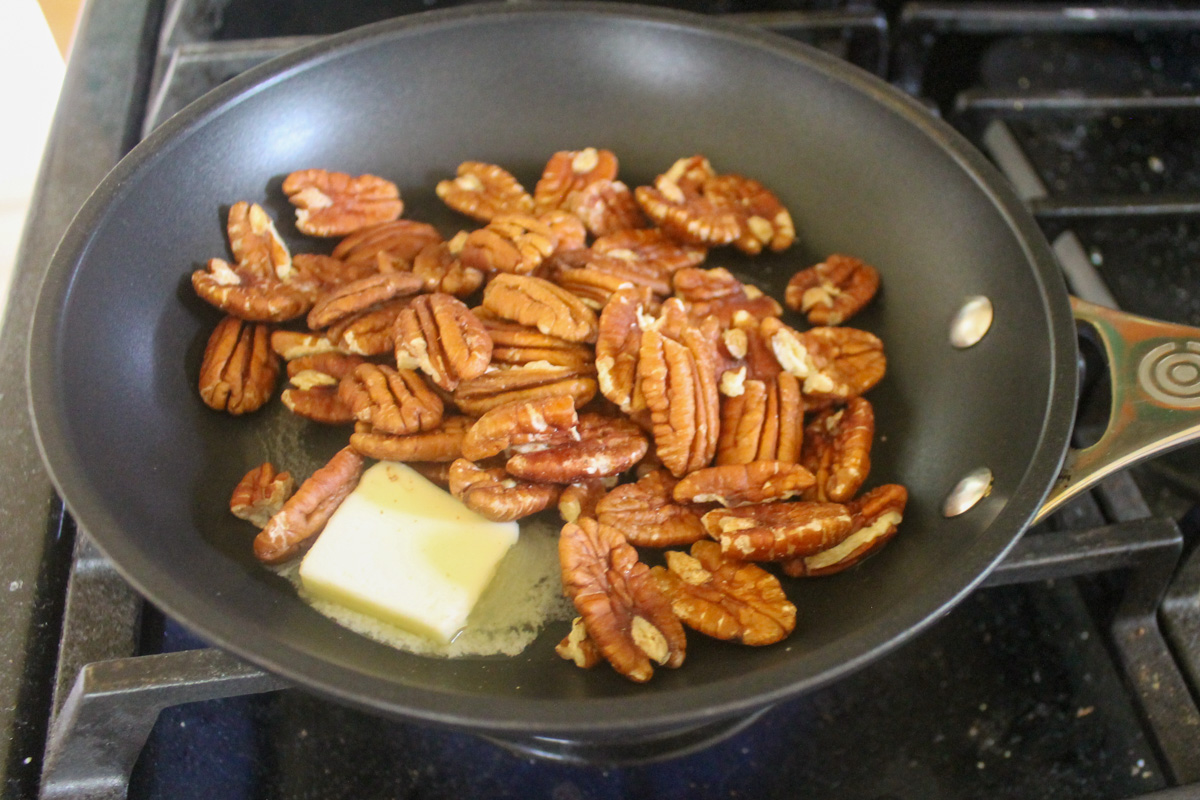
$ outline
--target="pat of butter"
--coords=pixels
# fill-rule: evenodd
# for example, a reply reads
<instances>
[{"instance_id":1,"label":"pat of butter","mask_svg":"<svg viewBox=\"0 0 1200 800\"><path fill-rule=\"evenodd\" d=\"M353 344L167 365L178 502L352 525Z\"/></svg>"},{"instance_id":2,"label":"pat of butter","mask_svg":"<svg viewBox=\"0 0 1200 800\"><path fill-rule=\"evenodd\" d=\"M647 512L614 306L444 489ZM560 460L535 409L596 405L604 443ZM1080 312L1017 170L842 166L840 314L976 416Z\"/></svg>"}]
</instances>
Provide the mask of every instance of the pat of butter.
<instances>
[{"instance_id":1,"label":"pat of butter","mask_svg":"<svg viewBox=\"0 0 1200 800\"><path fill-rule=\"evenodd\" d=\"M465 626L469 613L495 573L498 563L518 538L518 524L490 522L405 465L393 462L380 462L365 470L356 489L345 498L301 563L299 573L303 588L311 595L438 641L449 641Z\"/></svg>"}]
</instances>

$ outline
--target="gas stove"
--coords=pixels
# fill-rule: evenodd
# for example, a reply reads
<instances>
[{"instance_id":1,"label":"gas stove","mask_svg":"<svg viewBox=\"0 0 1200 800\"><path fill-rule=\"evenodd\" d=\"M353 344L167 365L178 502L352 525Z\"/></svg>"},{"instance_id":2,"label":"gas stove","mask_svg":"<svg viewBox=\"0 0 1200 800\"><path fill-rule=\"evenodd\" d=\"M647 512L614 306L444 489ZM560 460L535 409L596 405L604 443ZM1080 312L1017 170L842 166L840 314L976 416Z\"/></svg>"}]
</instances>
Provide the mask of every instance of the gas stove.
<instances>
[{"instance_id":1,"label":"gas stove","mask_svg":"<svg viewBox=\"0 0 1200 800\"><path fill-rule=\"evenodd\" d=\"M54 245L87 193L137 140L202 93L257 63L316 38L361 24L454 3L402 0L333 4L305 0L91 0L79 31L34 203L0 345L0 413L4 413L0 597L8 624L0 635L0 725L6 795L16 798L671 797L998 798L1200 798L1200 450L1187 448L1115 476L1029 531L980 589L913 642L842 681L780 705L730 730L704 732L665 751L598 752L566 746L513 748L466 734L375 717L310 695L210 647L135 595L63 510L40 466L25 407L24 360L36 287ZM904 88L974 141L1009 178L1052 242L1072 292L1086 300L1200 326L1200 26L1200 12L1163 6L711 0L686 7L784 34L834 53ZM1084 444L1106 417L1104 367L1085 344L1077 440Z\"/></svg>"}]
</instances>

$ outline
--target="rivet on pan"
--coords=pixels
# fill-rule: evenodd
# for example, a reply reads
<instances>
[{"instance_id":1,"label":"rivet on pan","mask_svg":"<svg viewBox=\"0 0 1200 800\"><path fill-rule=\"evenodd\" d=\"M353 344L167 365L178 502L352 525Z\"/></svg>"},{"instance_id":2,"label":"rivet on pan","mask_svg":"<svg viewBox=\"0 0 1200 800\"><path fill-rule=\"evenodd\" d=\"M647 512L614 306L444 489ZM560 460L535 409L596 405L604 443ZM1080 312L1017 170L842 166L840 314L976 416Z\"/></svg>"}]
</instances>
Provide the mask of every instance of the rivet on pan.
<instances>
[{"instance_id":1,"label":"rivet on pan","mask_svg":"<svg viewBox=\"0 0 1200 800\"><path fill-rule=\"evenodd\" d=\"M966 348L975 345L986 335L993 321L993 305L987 296L972 296L967 299L952 319L950 327L950 343L957 348Z\"/></svg>"},{"instance_id":2,"label":"rivet on pan","mask_svg":"<svg viewBox=\"0 0 1200 800\"><path fill-rule=\"evenodd\" d=\"M945 499L943 506L943 514L947 517L957 516L967 511L976 505L979 501L990 493L993 477L991 470L985 467L980 467L969 473L958 482Z\"/></svg>"}]
</instances>

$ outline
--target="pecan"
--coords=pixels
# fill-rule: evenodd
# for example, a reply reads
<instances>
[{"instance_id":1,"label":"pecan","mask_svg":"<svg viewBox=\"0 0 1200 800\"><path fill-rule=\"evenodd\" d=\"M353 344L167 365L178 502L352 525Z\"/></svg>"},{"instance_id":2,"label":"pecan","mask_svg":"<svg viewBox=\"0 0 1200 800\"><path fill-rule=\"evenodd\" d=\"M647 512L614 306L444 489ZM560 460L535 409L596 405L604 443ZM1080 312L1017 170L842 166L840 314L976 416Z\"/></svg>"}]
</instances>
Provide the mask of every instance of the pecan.
<instances>
[{"instance_id":1,"label":"pecan","mask_svg":"<svg viewBox=\"0 0 1200 800\"><path fill-rule=\"evenodd\" d=\"M296 275L320 288L321 292L327 291L332 287L370 276L378 271L375 262L350 264L334 257L317 254L295 254L292 263Z\"/></svg>"},{"instance_id":2,"label":"pecan","mask_svg":"<svg viewBox=\"0 0 1200 800\"><path fill-rule=\"evenodd\" d=\"M479 461L513 448L564 442L578 436L576 428L579 420L574 402L570 396L558 395L504 404L485 412L471 427L463 441L463 457L473 461Z\"/></svg>"},{"instance_id":3,"label":"pecan","mask_svg":"<svg viewBox=\"0 0 1200 800\"><path fill-rule=\"evenodd\" d=\"M463 265L458 256L467 237L466 232L461 232L451 240L430 245L420 251L413 260L412 273L422 279L424 291L439 291L462 298L471 295L483 284L484 273L476 269Z\"/></svg>"},{"instance_id":4,"label":"pecan","mask_svg":"<svg viewBox=\"0 0 1200 800\"><path fill-rule=\"evenodd\" d=\"M542 175L535 187L533 197L536 210L540 213L555 209L569 210L573 199L581 191L594 182L604 180L611 181L616 178L618 170L618 160L611 151L590 147L577 151L560 151L553 154L544 168Z\"/></svg>"},{"instance_id":5,"label":"pecan","mask_svg":"<svg viewBox=\"0 0 1200 800\"><path fill-rule=\"evenodd\" d=\"M637 559L637 554L618 530L582 517L577 523L567 523L562 530L559 547L564 589L582 618L588 636L617 672L636 682L648 681L653 673L652 662L671 667L679 667L685 658L686 640L682 626L646 566Z\"/></svg>"},{"instance_id":6,"label":"pecan","mask_svg":"<svg viewBox=\"0 0 1200 800\"><path fill-rule=\"evenodd\" d=\"M724 328L734 324L734 317L747 314L756 319L780 316L783 309L774 299L762 293L757 287L743 283L724 268L704 270L696 268L683 268L675 272L672 279L676 297L685 301L689 316L697 321L709 316L716 316Z\"/></svg>"},{"instance_id":7,"label":"pecan","mask_svg":"<svg viewBox=\"0 0 1200 800\"><path fill-rule=\"evenodd\" d=\"M530 213L533 209L533 199L510 173L498 166L479 162L468 161L458 165L456 178L452 180L443 180L436 185L436 194L449 207L472 218L486 223L499 215L507 213Z\"/></svg>"},{"instance_id":8,"label":"pecan","mask_svg":"<svg viewBox=\"0 0 1200 800\"><path fill-rule=\"evenodd\" d=\"M332 172L322 169L309 169L291 173L285 178L282 188L292 205L296 207L296 228L305 234L322 237L345 235L371 225L396 219L402 213L403 205L398 188L390 181L370 174L355 177L339 172Z\"/></svg>"},{"instance_id":9,"label":"pecan","mask_svg":"<svg viewBox=\"0 0 1200 800\"><path fill-rule=\"evenodd\" d=\"M462 457L462 444L466 433L473 423L473 418L460 416L444 416L440 425L428 430L405 435L395 435L377 430L361 422L356 424L355 432L350 436L350 445L363 456L380 460L411 462L448 463Z\"/></svg>"},{"instance_id":10,"label":"pecan","mask_svg":"<svg viewBox=\"0 0 1200 800\"><path fill-rule=\"evenodd\" d=\"M850 534L837 545L808 556L785 560L782 565L784 572L793 577L813 577L836 573L856 564L879 549L894 536L901 521L907 501L907 490L901 485L889 484L871 490L845 506L854 519Z\"/></svg>"},{"instance_id":11,"label":"pecan","mask_svg":"<svg viewBox=\"0 0 1200 800\"><path fill-rule=\"evenodd\" d=\"M602 523L623 531L631 543L638 546L665 547L692 543L706 537L706 532L701 522L700 507L677 503L673 500L673 492L676 482L666 470L658 469L648 472L635 483L619 485L606 494L596 505L596 519Z\"/></svg>"},{"instance_id":12,"label":"pecan","mask_svg":"<svg viewBox=\"0 0 1200 800\"><path fill-rule=\"evenodd\" d=\"M459 256L464 265L485 273L498 272L527 275L537 269L545 259L554 253L557 247L557 237L550 225L538 218L527 214L502 214L496 216L484 227L471 232L466 238Z\"/></svg>"},{"instance_id":13,"label":"pecan","mask_svg":"<svg viewBox=\"0 0 1200 800\"><path fill-rule=\"evenodd\" d=\"M424 382L418 373L410 370L397 370L387 366L368 363L358 366L353 373L342 380L338 392L339 396L352 410L356 419L370 424L379 431L400 435L432 430L442 422L443 402Z\"/></svg>"},{"instance_id":14,"label":"pecan","mask_svg":"<svg viewBox=\"0 0 1200 800\"><path fill-rule=\"evenodd\" d=\"M484 308L503 318L534 327L541 333L574 342L595 342L599 323L594 312L569 291L550 282L537 277L501 274L496 276L485 289L482 302Z\"/></svg>"},{"instance_id":15,"label":"pecan","mask_svg":"<svg viewBox=\"0 0 1200 800\"><path fill-rule=\"evenodd\" d=\"M575 617L572 622L571 630L568 634L555 648L555 652L563 659L571 661L580 668L589 669L595 666L603 660L603 656L600 650L587 634L582 617Z\"/></svg>"},{"instance_id":16,"label":"pecan","mask_svg":"<svg viewBox=\"0 0 1200 800\"><path fill-rule=\"evenodd\" d=\"M601 236L594 241L591 250L595 255L610 255L627 259L633 257L644 263L650 264L669 275L685 267L694 267L704 262L708 250L701 246L682 244L672 239L657 227L644 229L624 230Z\"/></svg>"},{"instance_id":17,"label":"pecan","mask_svg":"<svg viewBox=\"0 0 1200 800\"><path fill-rule=\"evenodd\" d=\"M798 272L790 279L785 292L785 303L791 309L807 315L810 325L830 326L841 325L869 303L879 287L880 279L878 271L858 258L833 253L823 262Z\"/></svg>"},{"instance_id":18,"label":"pecan","mask_svg":"<svg viewBox=\"0 0 1200 800\"><path fill-rule=\"evenodd\" d=\"M797 495L813 485L815 479L810 471L795 463L762 460L741 464L733 464L699 469L682 478L673 491L674 500L681 503L719 503L726 508L784 500Z\"/></svg>"},{"instance_id":19,"label":"pecan","mask_svg":"<svg viewBox=\"0 0 1200 800\"><path fill-rule=\"evenodd\" d=\"M728 174L712 177L704 184L704 195L719 206L734 208L739 212L739 234L733 243L739 250L752 255L760 253L765 246L778 253L787 248L795 241L795 229L790 214L774 194L759 182L739 175Z\"/></svg>"},{"instance_id":20,"label":"pecan","mask_svg":"<svg viewBox=\"0 0 1200 800\"><path fill-rule=\"evenodd\" d=\"M815 476L815 483L804 495L804 499L828 502L847 502L854 496L867 478L870 468L870 452L874 435L874 415L872 406L864 397L850 399L844 407L825 409L818 413L806 427L801 461Z\"/></svg>"},{"instance_id":21,"label":"pecan","mask_svg":"<svg viewBox=\"0 0 1200 800\"><path fill-rule=\"evenodd\" d=\"M257 278L275 278L283 280L289 276L292 264L292 258L286 245L278 233L273 222L260 205L237 201L229 210L227 221L227 233L235 264Z\"/></svg>"},{"instance_id":22,"label":"pecan","mask_svg":"<svg viewBox=\"0 0 1200 800\"><path fill-rule=\"evenodd\" d=\"M337 352L337 347L326 337L318 334L280 330L271 332L270 344L273 351L284 359L289 361L303 356L327 352Z\"/></svg>"},{"instance_id":23,"label":"pecan","mask_svg":"<svg viewBox=\"0 0 1200 800\"><path fill-rule=\"evenodd\" d=\"M397 366L403 369L418 369L430 377L435 384L448 391L453 391L461 381L479 376L488 368L492 352L492 341L482 324L463 302L448 294L436 293L417 297L397 315L393 331Z\"/></svg>"},{"instance_id":24,"label":"pecan","mask_svg":"<svg viewBox=\"0 0 1200 800\"><path fill-rule=\"evenodd\" d=\"M841 503L789 502L745 506L727 509L714 509L700 519L709 535L720 542L723 552L736 558L749 561L771 561L810 555L838 544L848 536L852 528L853 516Z\"/></svg>"},{"instance_id":25,"label":"pecan","mask_svg":"<svg viewBox=\"0 0 1200 800\"><path fill-rule=\"evenodd\" d=\"M595 362L600 390L605 397L628 414L635 406L636 377L642 336L641 322L652 300L649 288L629 286L618 289L605 305L598 322L598 334L595 350Z\"/></svg>"},{"instance_id":26,"label":"pecan","mask_svg":"<svg viewBox=\"0 0 1200 800\"><path fill-rule=\"evenodd\" d=\"M844 327L818 327L799 333L774 318L763 320L762 331L770 343L775 356L786 371L804 380L802 390L805 396L816 402L844 402L872 388L886 373L886 362L882 342L870 332Z\"/></svg>"},{"instance_id":27,"label":"pecan","mask_svg":"<svg viewBox=\"0 0 1200 800\"><path fill-rule=\"evenodd\" d=\"M579 296L586 304L595 309L602 309L613 294L625 284L648 288L656 295L664 297L672 292L667 274L659 267L651 262L640 259L629 251L615 251L617 255L608 254L590 255L582 265L573 265L556 262L553 274L555 282Z\"/></svg>"},{"instance_id":28,"label":"pecan","mask_svg":"<svg viewBox=\"0 0 1200 800\"><path fill-rule=\"evenodd\" d=\"M419 252L430 245L442 242L442 237L435 227L426 223L411 220L397 219L363 227L341 240L332 252L332 256L350 265L365 265L375 267L379 254L386 254L391 260L411 265Z\"/></svg>"},{"instance_id":29,"label":"pecan","mask_svg":"<svg viewBox=\"0 0 1200 800\"><path fill-rule=\"evenodd\" d=\"M803 401L797 378L787 373L781 373L770 381L744 380L741 394L722 398L720 432L717 448L716 461L717 465L744 464L760 460L770 460L793 463L799 462L803 437Z\"/></svg>"},{"instance_id":30,"label":"pecan","mask_svg":"<svg viewBox=\"0 0 1200 800\"><path fill-rule=\"evenodd\" d=\"M590 401L596 393L596 381L584 370L572 367L556 366L542 362L534 362L521 366L507 366L489 370L479 377L461 382L453 394L453 403L465 414L479 416L496 407L511 402L563 395L571 397L578 408Z\"/></svg>"},{"instance_id":31,"label":"pecan","mask_svg":"<svg viewBox=\"0 0 1200 800\"><path fill-rule=\"evenodd\" d=\"M349 406L338 397L339 382L365 361L361 356L331 351L296 357L287 363L287 373L292 387L285 390L280 398L292 413L320 423L338 425L353 422L354 416Z\"/></svg>"},{"instance_id":32,"label":"pecan","mask_svg":"<svg viewBox=\"0 0 1200 800\"><path fill-rule=\"evenodd\" d=\"M600 237L625 230L644 228L646 220L632 191L626 184L617 180L598 180L589 184L573 196L568 202L568 210L582 220L588 230L595 236Z\"/></svg>"},{"instance_id":33,"label":"pecan","mask_svg":"<svg viewBox=\"0 0 1200 800\"><path fill-rule=\"evenodd\" d=\"M253 322L283 322L305 314L312 306L319 287L314 283L301 281L285 282L272 275L267 277L256 275L251 269L231 265L218 257L209 260L206 270L195 270L191 277L193 287L199 297L228 314Z\"/></svg>"},{"instance_id":34,"label":"pecan","mask_svg":"<svg viewBox=\"0 0 1200 800\"><path fill-rule=\"evenodd\" d=\"M409 272L392 272L373 275L334 287L323 295L313 306L307 317L307 325L314 330L324 328L353 315L375 307L387 301L411 295L421 290L422 280Z\"/></svg>"},{"instance_id":35,"label":"pecan","mask_svg":"<svg viewBox=\"0 0 1200 800\"><path fill-rule=\"evenodd\" d=\"M271 518L281 510L286 500L291 496L295 482L289 472L278 472L270 462L265 462L250 470L239 482L231 495L230 510L236 516L252 523L260 528L264 527Z\"/></svg>"},{"instance_id":36,"label":"pecan","mask_svg":"<svg viewBox=\"0 0 1200 800\"><path fill-rule=\"evenodd\" d=\"M579 250L586 247L587 237L587 229L583 222L576 216L568 211L562 210L550 210L541 214L539 220L545 224L552 234L555 245L554 253L563 253Z\"/></svg>"},{"instance_id":37,"label":"pecan","mask_svg":"<svg viewBox=\"0 0 1200 800\"><path fill-rule=\"evenodd\" d=\"M678 477L708 465L715 453L719 426L719 398L715 368L716 356L715 333L689 327L682 331L681 342L653 328L643 333L639 352L638 379L652 422L656 453L666 468Z\"/></svg>"},{"instance_id":38,"label":"pecan","mask_svg":"<svg viewBox=\"0 0 1200 800\"><path fill-rule=\"evenodd\" d=\"M563 484L573 483L588 478L613 476L630 469L647 453L648 442L636 424L624 418L612 418L593 413L580 414L575 435L579 439L552 443L545 449L528 449L514 454L508 459L505 468L508 473L527 480Z\"/></svg>"},{"instance_id":39,"label":"pecan","mask_svg":"<svg viewBox=\"0 0 1200 800\"><path fill-rule=\"evenodd\" d=\"M363 469L363 458L347 446L333 456L327 464L313 473L285 503L280 511L270 519L254 540L254 553L259 560L269 564L277 564L296 556L323 528L342 501L357 485Z\"/></svg>"},{"instance_id":40,"label":"pecan","mask_svg":"<svg viewBox=\"0 0 1200 800\"><path fill-rule=\"evenodd\" d=\"M281 400L285 407L295 415L323 424L332 425L345 425L354 421L353 410L339 397L338 386L319 386L307 389L287 388L281 394Z\"/></svg>"},{"instance_id":41,"label":"pecan","mask_svg":"<svg viewBox=\"0 0 1200 800\"><path fill-rule=\"evenodd\" d=\"M494 521L513 521L543 510L556 502L560 491L560 487L548 484L539 484L521 481L510 476L501 468L484 469L466 458L460 458L451 463L449 477L450 493L464 502L469 508Z\"/></svg>"},{"instance_id":42,"label":"pecan","mask_svg":"<svg viewBox=\"0 0 1200 800\"><path fill-rule=\"evenodd\" d=\"M655 179L653 186L640 186L635 189L635 196L647 216L678 241L699 245L721 245L731 243L742 234L742 224L739 212L735 208L704 196L704 184L716 175L707 159L699 156L677 160L668 171Z\"/></svg>"},{"instance_id":43,"label":"pecan","mask_svg":"<svg viewBox=\"0 0 1200 800\"><path fill-rule=\"evenodd\" d=\"M556 366L571 367L581 371L592 371L594 360L594 353L591 347L583 343L569 342L558 337L546 335L531 327L499 318L484 308L472 309L493 341L492 364L524 365L540 361Z\"/></svg>"},{"instance_id":44,"label":"pecan","mask_svg":"<svg viewBox=\"0 0 1200 800\"><path fill-rule=\"evenodd\" d=\"M202 360L199 379L199 393L205 404L214 409L236 415L255 411L267 402L274 390L279 368L278 360L269 347L270 330L266 325L249 323L229 315L219 323L209 337Z\"/></svg>"},{"instance_id":45,"label":"pecan","mask_svg":"<svg viewBox=\"0 0 1200 800\"><path fill-rule=\"evenodd\" d=\"M337 348L345 352L366 356L380 356L394 351L394 331L395 321L400 312L409 304L410 298L396 299L343 318L326 329L325 333L334 343Z\"/></svg>"},{"instance_id":46,"label":"pecan","mask_svg":"<svg viewBox=\"0 0 1200 800\"><path fill-rule=\"evenodd\" d=\"M558 501L558 508L564 522L575 522L581 517L596 518L596 505L606 496L607 488L604 481L599 478L589 478L582 481L570 484L563 488Z\"/></svg>"},{"instance_id":47,"label":"pecan","mask_svg":"<svg viewBox=\"0 0 1200 800\"><path fill-rule=\"evenodd\" d=\"M772 644L786 638L795 628L796 608L788 599L778 579L761 567L730 558L722 553L720 545L711 541L698 541L692 546L690 555L679 551L666 552L667 568L655 567L652 571L661 588L671 601L672 610L685 625L713 638L734 641L753 646Z\"/></svg>"}]
</instances>

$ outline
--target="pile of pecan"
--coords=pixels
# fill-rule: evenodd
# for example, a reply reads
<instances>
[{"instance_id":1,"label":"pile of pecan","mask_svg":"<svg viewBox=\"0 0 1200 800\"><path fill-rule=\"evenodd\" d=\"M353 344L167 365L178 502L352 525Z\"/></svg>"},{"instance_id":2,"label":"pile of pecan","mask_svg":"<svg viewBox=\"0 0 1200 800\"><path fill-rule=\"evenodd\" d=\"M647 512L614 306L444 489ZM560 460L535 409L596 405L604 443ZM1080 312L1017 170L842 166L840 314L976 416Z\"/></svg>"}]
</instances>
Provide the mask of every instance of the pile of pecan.
<instances>
[{"instance_id":1,"label":"pile of pecan","mask_svg":"<svg viewBox=\"0 0 1200 800\"><path fill-rule=\"evenodd\" d=\"M655 664L677 668L685 658L684 626L720 639L765 646L791 634L797 613L776 573L796 578L832 574L857 563L894 536L908 496L902 485L884 485L860 494L869 472L875 413L863 395L885 375L883 342L867 331L841 326L872 299L880 283L877 271L857 258L836 254L793 275L783 301L809 323L803 331L784 322L782 304L723 268L705 266L710 249L728 245L750 255L789 248L796 236L789 212L761 182L717 171L701 155L679 160L650 184L631 189L619 179L613 153L589 148L553 154L531 194L500 166L468 161L435 188L443 203L479 223L446 239L429 224L403 219L399 189L387 180L311 169L289 175L283 185L303 234L339 238L329 255L291 253L262 207L239 201L228 214L231 261L215 257L191 277L198 295L227 314L211 334L200 371L200 395L212 408L234 414L254 412L274 395L282 363L287 380L279 398L289 410L316 423L347 426L349 444L292 492L293 479L267 463L251 471L233 492L231 511L261 527L253 548L259 560L278 564L302 553L360 477L366 459L405 461L489 519L511 521L555 507L565 521L559 541L563 583L579 614L558 653L585 668L604 660L633 681L649 680ZM639 549L666 549L652 568Z\"/></svg>"}]
</instances>

